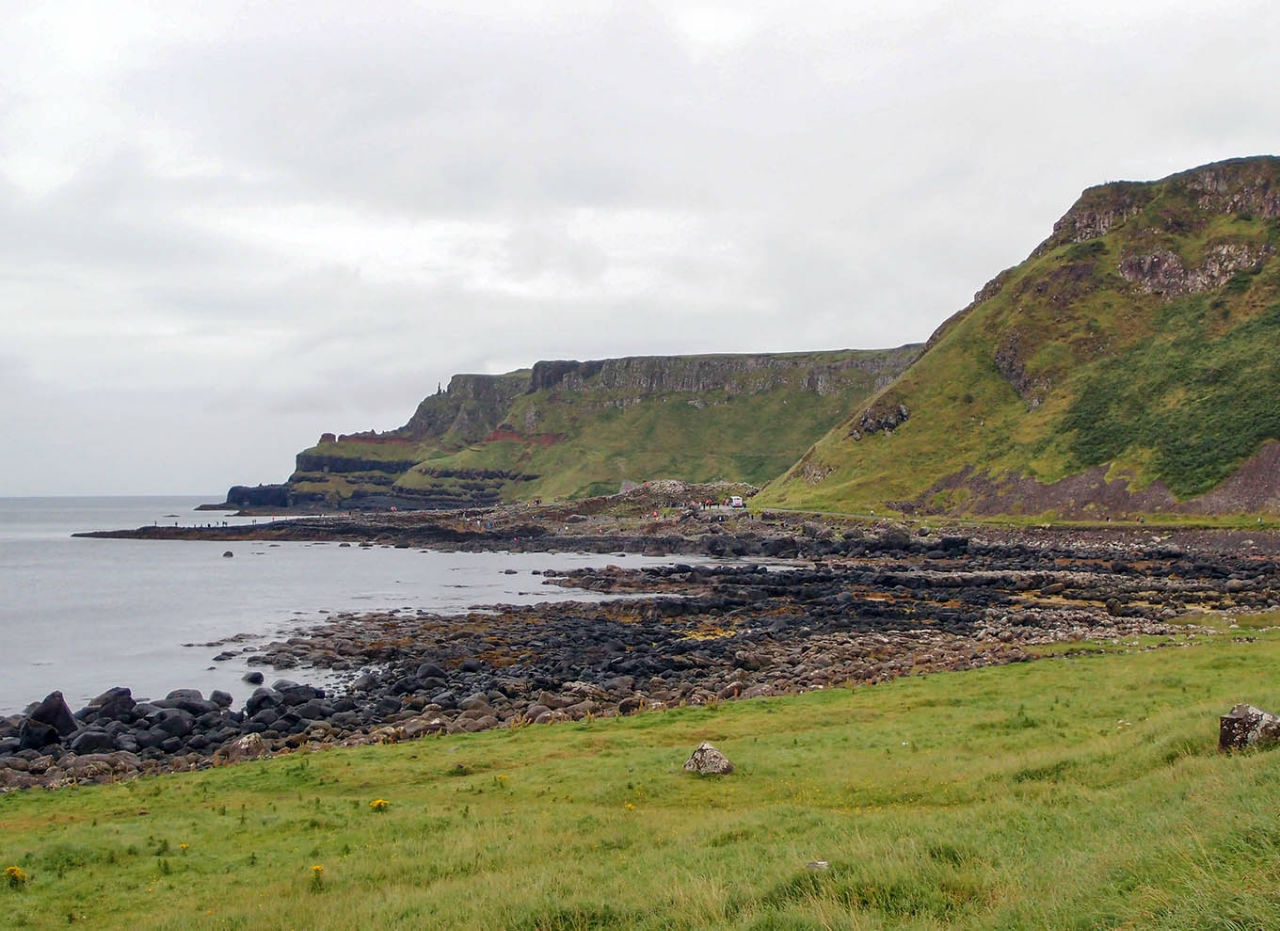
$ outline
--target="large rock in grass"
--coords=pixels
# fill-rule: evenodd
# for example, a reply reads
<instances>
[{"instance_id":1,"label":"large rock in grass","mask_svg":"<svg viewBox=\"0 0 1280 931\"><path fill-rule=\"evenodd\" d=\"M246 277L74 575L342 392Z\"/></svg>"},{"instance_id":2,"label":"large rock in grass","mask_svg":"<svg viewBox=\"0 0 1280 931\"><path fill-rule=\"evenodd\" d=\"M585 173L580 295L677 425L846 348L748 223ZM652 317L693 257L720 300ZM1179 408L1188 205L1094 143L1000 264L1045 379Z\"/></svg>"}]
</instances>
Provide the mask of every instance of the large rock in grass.
<instances>
[{"instance_id":1,"label":"large rock in grass","mask_svg":"<svg viewBox=\"0 0 1280 931\"><path fill-rule=\"evenodd\" d=\"M1249 747L1273 744L1280 740L1280 717L1248 704L1238 704L1227 714L1220 717L1220 727L1219 750L1227 751Z\"/></svg>"},{"instance_id":2,"label":"large rock in grass","mask_svg":"<svg viewBox=\"0 0 1280 931\"><path fill-rule=\"evenodd\" d=\"M708 742L703 742L693 753L683 767L685 771L706 775L712 774L721 775L732 773L734 769L733 765L724 754Z\"/></svg>"}]
</instances>

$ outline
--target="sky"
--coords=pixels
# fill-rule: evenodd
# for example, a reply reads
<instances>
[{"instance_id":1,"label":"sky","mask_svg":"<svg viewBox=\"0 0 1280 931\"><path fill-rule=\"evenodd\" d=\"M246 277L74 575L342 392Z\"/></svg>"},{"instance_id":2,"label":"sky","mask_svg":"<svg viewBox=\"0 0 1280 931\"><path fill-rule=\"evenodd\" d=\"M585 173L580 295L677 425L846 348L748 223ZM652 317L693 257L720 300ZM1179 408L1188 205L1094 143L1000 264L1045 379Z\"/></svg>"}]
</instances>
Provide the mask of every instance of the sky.
<instances>
[{"instance_id":1,"label":"sky","mask_svg":"<svg viewBox=\"0 0 1280 931\"><path fill-rule=\"evenodd\" d=\"M884 347L922 340L1000 270L1023 260L1087 186L1114 180L1148 180L1226 157L1280 153L1280 5L1273 2L1016 2L778 3L334 2L0 2L0 495L184 493L219 499L229 485L282 481L320 433L397 428L453 372L505 372L543 359Z\"/></svg>"}]
</instances>

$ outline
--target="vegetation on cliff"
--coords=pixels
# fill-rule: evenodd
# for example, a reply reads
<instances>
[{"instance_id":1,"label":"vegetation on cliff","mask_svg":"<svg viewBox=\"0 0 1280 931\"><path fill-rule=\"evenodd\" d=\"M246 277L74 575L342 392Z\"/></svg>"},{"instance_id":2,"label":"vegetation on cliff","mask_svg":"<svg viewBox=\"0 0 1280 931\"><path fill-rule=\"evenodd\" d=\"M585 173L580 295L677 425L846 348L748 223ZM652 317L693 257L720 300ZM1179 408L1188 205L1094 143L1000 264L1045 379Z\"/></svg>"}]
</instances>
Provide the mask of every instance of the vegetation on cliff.
<instances>
[{"instance_id":1,"label":"vegetation on cliff","mask_svg":"<svg viewBox=\"0 0 1280 931\"><path fill-rule=\"evenodd\" d=\"M384 434L330 435L300 455L289 488L294 498L332 505L352 498L424 506L484 505L536 497L572 498L617 492L623 483L672 478L694 482L730 481L760 484L780 473L849 409L896 377L920 351L918 345L891 350L631 358L586 362L541 362L532 368L498 376L460 375L445 390L425 399L406 426Z\"/></svg>"},{"instance_id":2,"label":"vegetation on cliff","mask_svg":"<svg viewBox=\"0 0 1280 931\"><path fill-rule=\"evenodd\" d=\"M1025 262L999 275L931 338L923 355L902 377L853 412L762 494L761 502L781 506L859 512L871 509L967 515L1024 513L1050 517L1107 517L1143 513L1280 511L1280 485L1268 463L1278 457L1273 440L1280 439L1280 375L1275 360L1280 338L1280 158L1265 157L1212 164L1151 183L1114 183L1087 190Z\"/></svg>"}]
</instances>

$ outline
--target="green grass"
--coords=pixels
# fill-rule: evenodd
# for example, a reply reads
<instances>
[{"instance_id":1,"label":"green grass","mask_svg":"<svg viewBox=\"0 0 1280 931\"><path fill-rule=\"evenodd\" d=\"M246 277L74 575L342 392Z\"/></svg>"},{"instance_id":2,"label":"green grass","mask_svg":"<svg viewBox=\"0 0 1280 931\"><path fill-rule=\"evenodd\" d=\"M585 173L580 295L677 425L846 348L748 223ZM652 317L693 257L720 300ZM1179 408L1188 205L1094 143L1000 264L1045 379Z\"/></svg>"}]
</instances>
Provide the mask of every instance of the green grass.
<instances>
[{"instance_id":1,"label":"green grass","mask_svg":"<svg viewBox=\"0 0 1280 931\"><path fill-rule=\"evenodd\" d=\"M0 887L6 927L49 927L82 921L94 927L167 928L351 927L584 928L1205 928L1269 926L1280 911L1280 753L1216 753L1217 716L1239 701L1280 708L1280 638L1254 631L1256 643L1209 637L1200 646L1042 660L1034 663L665 713L320 753L108 786L0 796L0 866L19 865L31 878L23 888ZM706 738L721 747L740 769L728 778L697 778L679 769L691 748ZM379 797L391 803L383 814L369 807Z\"/></svg>"}]
</instances>

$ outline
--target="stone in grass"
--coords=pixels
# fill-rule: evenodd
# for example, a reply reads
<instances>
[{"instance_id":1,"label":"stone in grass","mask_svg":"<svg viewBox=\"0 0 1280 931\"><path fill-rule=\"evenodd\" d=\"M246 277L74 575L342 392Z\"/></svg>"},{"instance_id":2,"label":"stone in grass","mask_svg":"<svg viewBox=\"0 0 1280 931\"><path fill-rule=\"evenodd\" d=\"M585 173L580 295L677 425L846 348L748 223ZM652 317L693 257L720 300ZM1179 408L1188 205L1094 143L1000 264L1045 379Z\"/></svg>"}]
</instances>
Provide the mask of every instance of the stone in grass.
<instances>
[{"instance_id":1,"label":"stone in grass","mask_svg":"<svg viewBox=\"0 0 1280 931\"><path fill-rule=\"evenodd\" d=\"M720 775L728 774L734 771L733 765L724 754L708 742L702 742L682 768L686 771L697 773L701 775L715 774Z\"/></svg>"},{"instance_id":2,"label":"stone in grass","mask_svg":"<svg viewBox=\"0 0 1280 931\"><path fill-rule=\"evenodd\" d=\"M1219 750L1227 751L1254 746L1270 745L1280 741L1280 717L1248 704L1237 704L1229 713L1220 717L1220 727Z\"/></svg>"}]
</instances>

